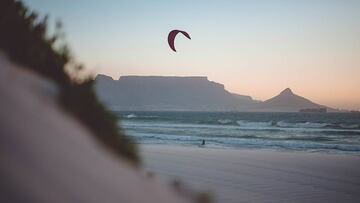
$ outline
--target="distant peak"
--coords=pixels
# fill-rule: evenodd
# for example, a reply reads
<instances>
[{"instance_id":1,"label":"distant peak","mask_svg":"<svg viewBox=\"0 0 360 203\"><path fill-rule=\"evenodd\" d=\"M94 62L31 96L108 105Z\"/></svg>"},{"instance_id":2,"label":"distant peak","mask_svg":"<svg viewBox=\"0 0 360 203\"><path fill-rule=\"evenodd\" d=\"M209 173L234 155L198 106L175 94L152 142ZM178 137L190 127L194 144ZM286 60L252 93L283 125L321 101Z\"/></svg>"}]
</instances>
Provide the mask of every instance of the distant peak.
<instances>
[{"instance_id":1,"label":"distant peak","mask_svg":"<svg viewBox=\"0 0 360 203\"><path fill-rule=\"evenodd\" d=\"M289 95L293 94L292 90L289 88L284 89L280 94L283 95Z\"/></svg>"}]
</instances>

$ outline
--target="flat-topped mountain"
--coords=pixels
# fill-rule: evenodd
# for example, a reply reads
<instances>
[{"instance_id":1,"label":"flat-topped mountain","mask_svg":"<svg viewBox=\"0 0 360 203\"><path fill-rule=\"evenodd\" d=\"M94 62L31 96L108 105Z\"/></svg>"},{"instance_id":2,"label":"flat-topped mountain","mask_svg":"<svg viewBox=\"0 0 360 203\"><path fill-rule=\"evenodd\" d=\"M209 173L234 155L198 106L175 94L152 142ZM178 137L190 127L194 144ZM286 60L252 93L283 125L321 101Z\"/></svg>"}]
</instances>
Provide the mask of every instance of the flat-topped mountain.
<instances>
[{"instance_id":1,"label":"flat-topped mountain","mask_svg":"<svg viewBox=\"0 0 360 203\"><path fill-rule=\"evenodd\" d=\"M96 91L100 99L113 110L148 111L146 110L159 111L239 111L292 112L297 112L302 109L315 108L328 108L315 103L303 97L294 94L290 88L285 89L278 95L263 102L254 100L249 96L240 95L231 93L226 90L223 85L212 81L209 81L207 77L175 77L153 76L123 76L114 81L111 77L103 75L96 76Z\"/></svg>"},{"instance_id":2,"label":"flat-topped mountain","mask_svg":"<svg viewBox=\"0 0 360 203\"><path fill-rule=\"evenodd\" d=\"M228 111L237 110L239 105L244 104L251 103L252 99L245 96L236 96L224 89L224 85L210 81L205 77L172 77L150 76L123 76L118 80L114 80L108 76L98 75L96 78L96 90L101 100L111 107L111 109L118 110L171 110L178 111L182 110L189 111Z\"/></svg>"}]
</instances>

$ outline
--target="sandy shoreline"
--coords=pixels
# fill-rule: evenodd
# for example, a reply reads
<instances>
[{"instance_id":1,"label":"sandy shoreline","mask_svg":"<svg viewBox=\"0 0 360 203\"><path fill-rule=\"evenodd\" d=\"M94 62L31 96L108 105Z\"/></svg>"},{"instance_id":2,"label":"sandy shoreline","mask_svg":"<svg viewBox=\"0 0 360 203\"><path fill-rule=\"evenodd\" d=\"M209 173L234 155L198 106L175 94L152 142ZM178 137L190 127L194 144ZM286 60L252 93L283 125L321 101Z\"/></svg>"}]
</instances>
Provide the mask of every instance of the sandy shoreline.
<instances>
[{"instance_id":1,"label":"sandy shoreline","mask_svg":"<svg viewBox=\"0 0 360 203\"><path fill-rule=\"evenodd\" d=\"M155 145L141 145L141 152L144 159L144 166L146 171L152 171L165 180L174 179L180 179L186 184L195 189L212 191L215 195L216 202L360 202L360 156L338 155L314 153L280 152L256 150L217 149L190 147Z\"/></svg>"},{"instance_id":2,"label":"sandy shoreline","mask_svg":"<svg viewBox=\"0 0 360 203\"><path fill-rule=\"evenodd\" d=\"M11 63L4 55L0 52L0 168L0 202L35 202L68 203L77 202L96 203L100 202L113 203L123 202L127 203L148 202L171 203L183 203L186 201L167 186L156 180L150 180L124 160L113 155L96 140L90 131L69 114L63 111L58 104L55 84L42 77Z\"/></svg>"}]
</instances>

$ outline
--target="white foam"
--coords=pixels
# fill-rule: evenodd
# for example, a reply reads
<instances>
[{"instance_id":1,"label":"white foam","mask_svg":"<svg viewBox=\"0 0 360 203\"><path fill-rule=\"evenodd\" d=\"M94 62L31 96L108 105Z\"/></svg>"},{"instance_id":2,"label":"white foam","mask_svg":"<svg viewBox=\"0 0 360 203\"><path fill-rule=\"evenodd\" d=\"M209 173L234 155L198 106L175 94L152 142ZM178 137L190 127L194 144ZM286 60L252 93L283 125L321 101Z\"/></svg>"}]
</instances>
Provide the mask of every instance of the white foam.
<instances>
[{"instance_id":1,"label":"white foam","mask_svg":"<svg viewBox=\"0 0 360 203\"><path fill-rule=\"evenodd\" d=\"M221 124L228 124L232 122L232 120L228 119L220 119L217 121Z\"/></svg>"},{"instance_id":2,"label":"white foam","mask_svg":"<svg viewBox=\"0 0 360 203\"><path fill-rule=\"evenodd\" d=\"M237 123L237 124L242 127L268 127L272 126L272 121L266 122L252 122L240 120L235 122Z\"/></svg>"},{"instance_id":3,"label":"white foam","mask_svg":"<svg viewBox=\"0 0 360 203\"><path fill-rule=\"evenodd\" d=\"M134 114L130 114L125 116L127 118L134 118L138 117Z\"/></svg>"},{"instance_id":4,"label":"white foam","mask_svg":"<svg viewBox=\"0 0 360 203\"><path fill-rule=\"evenodd\" d=\"M359 125L355 124L340 124L341 129L342 128L349 129L354 129L359 128Z\"/></svg>"},{"instance_id":5,"label":"white foam","mask_svg":"<svg viewBox=\"0 0 360 203\"><path fill-rule=\"evenodd\" d=\"M327 126L328 125L330 124L326 123L315 123L311 122L295 123L290 123L282 121L278 121L280 122L277 122L276 126L280 127L295 128L322 128Z\"/></svg>"}]
</instances>

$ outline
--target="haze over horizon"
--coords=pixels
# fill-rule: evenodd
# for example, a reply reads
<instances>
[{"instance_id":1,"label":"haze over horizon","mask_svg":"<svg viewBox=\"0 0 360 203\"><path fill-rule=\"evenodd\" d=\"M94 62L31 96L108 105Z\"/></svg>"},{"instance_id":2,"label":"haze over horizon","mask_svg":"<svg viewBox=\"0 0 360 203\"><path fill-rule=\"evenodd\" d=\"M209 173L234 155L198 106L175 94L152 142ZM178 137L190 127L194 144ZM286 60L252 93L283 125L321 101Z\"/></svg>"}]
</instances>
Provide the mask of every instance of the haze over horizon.
<instances>
[{"instance_id":1,"label":"haze over horizon","mask_svg":"<svg viewBox=\"0 0 360 203\"><path fill-rule=\"evenodd\" d=\"M67 0L61 1L25 0L24 2L41 13L49 13L51 22L62 19L67 40L77 60L84 63L89 71L109 75L116 79L121 75L199 76L207 76L210 80L224 84L226 89L232 92L251 96L255 99L266 100L289 86L297 94L308 97L318 103L337 108L360 109L360 38L360 1L351 0L339 1L332 0L306 1L196 1L109 1L80 0L75 2ZM179 35L175 43L178 52L172 52L167 44L167 33L173 29L186 30L192 37L191 41Z\"/></svg>"}]
</instances>

